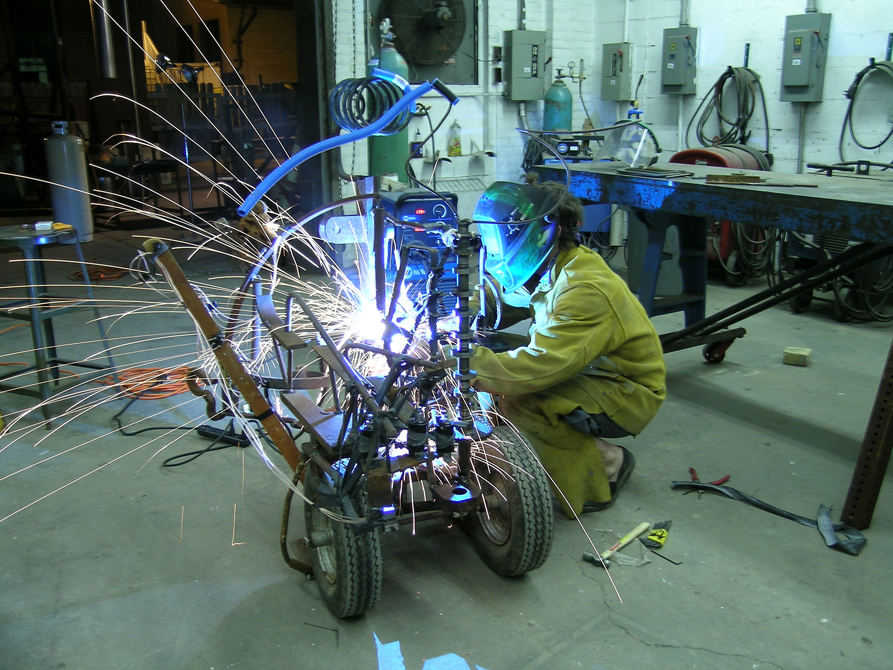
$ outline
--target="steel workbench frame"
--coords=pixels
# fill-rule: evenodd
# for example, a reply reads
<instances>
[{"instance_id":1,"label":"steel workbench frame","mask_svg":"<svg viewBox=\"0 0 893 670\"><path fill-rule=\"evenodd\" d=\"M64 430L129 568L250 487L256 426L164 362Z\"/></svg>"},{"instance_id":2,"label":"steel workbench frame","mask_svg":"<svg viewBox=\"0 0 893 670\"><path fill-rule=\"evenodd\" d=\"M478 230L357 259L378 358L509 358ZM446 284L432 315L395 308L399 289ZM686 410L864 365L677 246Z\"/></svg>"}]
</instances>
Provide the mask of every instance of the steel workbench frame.
<instances>
[{"instance_id":1,"label":"steel workbench frame","mask_svg":"<svg viewBox=\"0 0 893 670\"><path fill-rule=\"evenodd\" d=\"M649 226L649 243L639 296L651 314L671 312L671 305L661 310L653 295L660 260L648 264L648 254L659 253L666 228L671 225L679 226L681 239L685 230L706 238L707 222L714 220L728 220L796 231L805 234L823 234L886 246L893 244L893 177L879 176L860 177L782 174L743 170L737 172L761 178L764 182L753 185L706 183L705 175L730 171L721 168L671 164L656 164L654 170L686 171L687 176L665 177L647 177L627 173L608 163L570 165L569 190L586 202L615 204L630 210ZM893 448L893 409L889 400L893 395L893 346L892 342L855 467L840 520L858 529L866 529L870 524ZM678 342L680 335L696 328L703 317L703 303L698 304L695 296L688 295L685 311L686 329L670 334L670 340ZM701 286L706 277L706 262L698 261L687 270L691 275L683 285L684 294ZM544 178L564 183L566 175L563 169L549 166L539 168ZM697 258L696 249L688 252Z\"/></svg>"}]
</instances>

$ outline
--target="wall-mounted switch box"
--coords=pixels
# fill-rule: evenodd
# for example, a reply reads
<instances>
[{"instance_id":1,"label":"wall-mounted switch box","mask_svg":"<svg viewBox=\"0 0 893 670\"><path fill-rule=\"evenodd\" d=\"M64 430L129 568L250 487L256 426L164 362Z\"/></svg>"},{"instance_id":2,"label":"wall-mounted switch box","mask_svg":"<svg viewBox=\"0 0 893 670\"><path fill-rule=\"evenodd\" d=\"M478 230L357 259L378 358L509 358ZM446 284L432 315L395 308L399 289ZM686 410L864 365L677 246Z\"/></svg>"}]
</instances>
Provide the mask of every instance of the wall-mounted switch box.
<instances>
[{"instance_id":1,"label":"wall-mounted switch box","mask_svg":"<svg viewBox=\"0 0 893 670\"><path fill-rule=\"evenodd\" d=\"M831 14L814 13L786 16L780 97L780 101L795 102L817 102L822 101L825 68L831 18Z\"/></svg>"},{"instance_id":2,"label":"wall-mounted switch box","mask_svg":"<svg viewBox=\"0 0 893 670\"><path fill-rule=\"evenodd\" d=\"M507 99L516 101L542 100L549 82L548 72L545 65L548 58L546 52L546 31L513 30L504 32L503 56L503 75L505 83L504 95Z\"/></svg>"},{"instance_id":3,"label":"wall-mounted switch box","mask_svg":"<svg viewBox=\"0 0 893 670\"><path fill-rule=\"evenodd\" d=\"M696 93L697 50L698 29L685 26L674 28L665 29L663 35L663 44L661 74L661 93L675 95L691 95Z\"/></svg>"},{"instance_id":4,"label":"wall-mounted switch box","mask_svg":"<svg viewBox=\"0 0 893 670\"><path fill-rule=\"evenodd\" d=\"M601 99L607 101L631 101L633 97L632 84L632 71L631 44L627 42L603 44Z\"/></svg>"}]
</instances>

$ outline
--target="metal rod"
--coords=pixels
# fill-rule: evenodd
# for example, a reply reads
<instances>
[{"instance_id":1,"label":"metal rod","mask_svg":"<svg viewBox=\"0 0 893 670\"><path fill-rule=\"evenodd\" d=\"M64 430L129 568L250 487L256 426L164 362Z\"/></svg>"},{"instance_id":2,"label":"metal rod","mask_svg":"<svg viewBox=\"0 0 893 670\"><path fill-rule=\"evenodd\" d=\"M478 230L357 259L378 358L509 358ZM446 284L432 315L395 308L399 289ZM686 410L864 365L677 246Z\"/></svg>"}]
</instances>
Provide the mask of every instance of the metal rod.
<instances>
[{"instance_id":1,"label":"metal rod","mask_svg":"<svg viewBox=\"0 0 893 670\"><path fill-rule=\"evenodd\" d=\"M471 293L469 285L470 264L469 260L472 253L471 244L470 221L461 217L458 221L458 232L456 238L456 246L457 264L456 268L457 280L457 313L459 318L458 339L459 345L456 354L458 362L458 372L456 376L459 396L459 405L456 411L461 422L470 422L472 418L468 401L471 395L470 382L471 378L470 369L471 346L470 297Z\"/></svg>"},{"instance_id":2,"label":"metal rod","mask_svg":"<svg viewBox=\"0 0 893 670\"><path fill-rule=\"evenodd\" d=\"M762 302L812 278L831 268L842 265L854 257L863 254L871 248L873 243L863 243L848 249L843 253L835 257L819 263L809 270L803 273L776 285L722 310L711 316L674 333L669 334L663 342L668 344L692 334L705 334L716 330L715 324L721 323L729 316L736 315L745 309Z\"/></svg>"},{"instance_id":3,"label":"metal rod","mask_svg":"<svg viewBox=\"0 0 893 670\"><path fill-rule=\"evenodd\" d=\"M372 209L373 219L373 241L372 250L376 309L384 315L386 307L386 288L385 265L385 210L379 205Z\"/></svg>"},{"instance_id":4,"label":"metal rod","mask_svg":"<svg viewBox=\"0 0 893 670\"><path fill-rule=\"evenodd\" d=\"M744 68L749 66L749 59L750 43L745 43L744 57L743 64Z\"/></svg>"},{"instance_id":5,"label":"metal rod","mask_svg":"<svg viewBox=\"0 0 893 670\"><path fill-rule=\"evenodd\" d=\"M252 413L260 422L268 435L293 471L299 469L303 459L293 439L260 391L246 368L228 340L224 339L220 328L207 309L166 245L159 239L148 239L143 244L144 249L155 256L156 261L163 270L170 284L197 325L198 329L211 346L221 369L248 405Z\"/></svg>"},{"instance_id":6,"label":"metal rod","mask_svg":"<svg viewBox=\"0 0 893 670\"><path fill-rule=\"evenodd\" d=\"M863 530L869 527L893 448L893 413L889 399L893 390L893 343L890 349L878 390L841 515L841 521L859 530Z\"/></svg>"},{"instance_id":7,"label":"metal rod","mask_svg":"<svg viewBox=\"0 0 893 670\"><path fill-rule=\"evenodd\" d=\"M109 78L113 79L117 77L114 55L114 48L109 15L108 0L93 0L93 7L98 8L99 16L94 10L94 28L96 35L101 74L102 78Z\"/></svg>"},{"instance_id":8,"label":"metal rod","mask_svg":"<svg viewBox=\"0 0 893 670\"><path fill-rule=\"evenodd\" d=\"M807 102L801 102L799 111L798 134L797 159L797 174L803 174L803 159L805 139L805 127Z\"/></svg>"},{"instance_id":9,"label":"metal rod","mask_svg":"<svg viewBox=\"0 0 893 670\"><path fill-rule=\"evenodd\" d=\"M130 16L128 0L122 0L122 5L124 21L124 28L127 34L126 47L129 77L131 84L135 124L135 130L136 136L142 138L142 131L140 115L140 108L138 102L138 95L136 73L133 56L133 45L131 41L131 31ZM142 159L142 145L138 143L137 150L141 161Z\"/></svg>"},{"instance_id":10,"label":"metal rod","mask_svg":"<svg viewBox=\"0 0 893 670\"><path fill-rule=\"evenodd\" d=\"M184 133L184 157L186 172L190 223L193 227L193 235L196 236L195 225L195 220L192 188L191 175L191 170L189 162L189 140L187 132L187 128L185 110L185 102L180 102L181 111L182 129Z\"/></svg>"},{"instance_id":11,"label":"metal rod","mask_svg":"<svg viewBox=\"0 0 893 670\"><path fill-rule=\"evenodd\" d=\"M893 247L883 247L875 251L859 258L850 260L846 263L841 264L838 269L826 275L818 276L804 283L794 290L784 292L732 317L714 324L713 326L705 330L704 335L714 332L762 311L791 298L814 289L829 281L867 265L893 253Z\"/></svg>"}]
</instances>

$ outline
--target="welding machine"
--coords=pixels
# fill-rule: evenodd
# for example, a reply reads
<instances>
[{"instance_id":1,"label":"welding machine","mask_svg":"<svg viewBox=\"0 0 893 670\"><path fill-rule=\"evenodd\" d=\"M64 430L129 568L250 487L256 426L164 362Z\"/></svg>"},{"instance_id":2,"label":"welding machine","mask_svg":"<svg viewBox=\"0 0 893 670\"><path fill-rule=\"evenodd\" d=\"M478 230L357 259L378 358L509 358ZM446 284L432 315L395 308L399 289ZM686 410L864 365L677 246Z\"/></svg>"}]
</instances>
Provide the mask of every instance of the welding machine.
<instances>
[{"instance_id":1,"label":"welding machine","mask_svg":"<svg viewBox=\"0 0 893 670\"><path fill-rule=\"evenodd\" d=\"M440 193L436 195L421 188L402 191L381 192L381 206L395 219L404 225L395 225L387 234L389 239L393 240L395 256L388 264L388 278L392 281L396 275L396 260L404 246L411 243L435 249L446 261L444 266L446 270L436 288L443 294L442 307L451 312L455 305L455 299L451 292L457 287L457 278L453 270L457 262L442 239L441 231L430 224L442 224L450 228L456 228L455 213L458 206L458 195L451 193ZM430 267L430 256L425 252L413 250L410 254L404 279L408 295L414 301L424 295Z\"/></svg>"}]
</instances>

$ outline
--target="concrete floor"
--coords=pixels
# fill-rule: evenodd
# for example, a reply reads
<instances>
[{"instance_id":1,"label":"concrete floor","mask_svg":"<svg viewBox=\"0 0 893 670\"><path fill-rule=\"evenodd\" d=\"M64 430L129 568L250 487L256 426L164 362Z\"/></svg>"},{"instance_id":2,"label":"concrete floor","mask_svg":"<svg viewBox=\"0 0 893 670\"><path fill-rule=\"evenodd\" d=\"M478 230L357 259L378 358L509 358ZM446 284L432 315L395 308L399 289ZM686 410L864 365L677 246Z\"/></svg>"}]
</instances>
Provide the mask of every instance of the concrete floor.
<instances>
[{"instance_id":1,"label":"concrete floor","mask_svg":"<svg viewBox=\"0 0 893 670\"><path fill-rule=\"evenodd\" d=\"M354 620L333 619L319 597L315 584L284 565L278 547L284 488L253 454L234 449L208 454L179 469L160 468L162 457L209 444L192 433L153 457L167 441L105 434L124 401L99 406L50 435L31 414L25 423L38 429L11 445L8 435L0 444L0 519L0 553L0 666L3 670L297 668L417 670L483 668L488 670L666 668L890 668L893 647L890 631L892 593L893 505L889 487L882 493L863 553L856 558L825 548L818 532L723 498L672 492L670 481L687 479L690 465L706 480L732 475L729 484L779 507L811 517L822 502L840 511L893 333L891 325L837 323L821 305L796 316L783 305L746 320L747 336L733 345L721 365L707 366L697 349L667 355L669 398L642 436L619 441L636 452L638 468L613 509L582 517L582 525L602 550L641 521L673 520L664 554L681 566L654 557L640 568L614 564L610 571L624 602L619 601L604 571L580 560L589 545L579 524L557 516L553 550L545 566L519 579L502 579L485 568L460 530L432 522L383 536L384 580L381 602L371 613ZM201 421L202 405L179 398L134 403L129 415L150 417L145 426ZM190 322L182 312L123 319L112 334L180 332L185 353L194 349ZM84 251L103 262L128 262L138 242L126 232L102 233ZM763 287L758 281L740 290L711 283L707 310L713 312ZM60 338L71 343L94 338L95 328L74 314L59 319ZM788 345L812 348L812 364L805 368L782 365L782 352ZM225 261L205 256L187 267L198 278L229 269ZM26 329L0 335L0 351L28 349ZM26 398L3 393L0 405L6 414L29 406ZM5 255L0 272L6 284L19 282L19 271ZM126 298L128 279L100 289L105 295ZM670 315L655 320L660 332L678 328L681 320ZM119 353L122 363L136 365L145 352ZM293 516L293 535L303 532L300 509ZM642 557L638 545L625 553Z\"/></svg>"}]
</instances>

